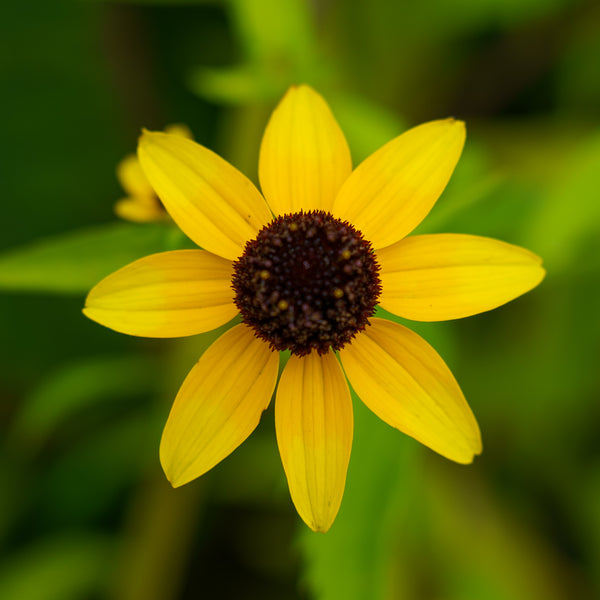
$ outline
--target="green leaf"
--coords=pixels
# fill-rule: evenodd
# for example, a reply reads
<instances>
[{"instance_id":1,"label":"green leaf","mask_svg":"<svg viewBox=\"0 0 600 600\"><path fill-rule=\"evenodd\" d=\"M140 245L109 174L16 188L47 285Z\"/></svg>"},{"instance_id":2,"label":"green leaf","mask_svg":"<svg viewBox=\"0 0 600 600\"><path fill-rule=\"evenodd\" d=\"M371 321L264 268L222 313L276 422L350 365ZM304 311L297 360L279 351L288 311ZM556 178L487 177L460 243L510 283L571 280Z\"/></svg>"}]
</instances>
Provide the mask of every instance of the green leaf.
<instances>
[{"instance_id":1,"label":"green leaf","mask_svg":"<svg viewBox=\"0 0 600 600\"><path fill-rule=\"evenodd\" d=\"M0 597L4 600L79 600L83 598L100 597L97 592L102 589L110 573L109 567L114 549L112 543L103 536L81 534L61 536L39 541L16 552L5 562L0 570Z\"/></svg>"},{"instance_id":2,"label":"green leaf","mask_svg":"<svg viewBox=\"0 0 600 600\"><path fill-rule=\"evenodd\" d=\"M232 0L228 5L233 28L241 46L243 59L240 64L225 68L203 68L193 69L188 78L190 88L200 96L215 102L235 105L261 102L272 102L278 99L290 85L300 83L314 83L327 80L330 67L318 54L310 5L303 0Z\"/></svg>"},{"instance_id":3,"label":"green leaf","mask_svg":"<svg viewBox=\"0 0 600 600\"><path fill-rule=\"evenodd\" d=\"M114 223L47 238L8 251L0 255L0 289L16 291L47 292L61 294L78 294L85 293L102 278L130 262L149 254L165 250L173 228L166 224L141 225L125 223Z\"/></svg>"},{"instance_id":4,"label":"green leaf","mask_svg":"<svg viewBox=\"0 0 600 600\"><path fill-rule=\"evenodd\" d=\"M121 402L125 398L141 394L151 394L157 385L157 370L150 359L144 356L117 356L86 359L66 366L55 372L37 388L21 403L19 411L13 423L12 435L35 449L68 419L81 414L98 406L109 407Z\"/></svg>"},{"instance_id":5,"label":"green leaf","mask_svg":"<svg viewBox=\"0 0 600 600\"><path fill-rule=\"evenodd\" d=\"M82 430L62 439L61 453L50 454L43 470L38 472L38 477L35 483L39 500L36 509L40 521L67 523L78 526L95 521L121 502L125 492L144 480L159 469L159 449L160 433L169 408L148 403L146 407L120 416L116 419L96 427L93 431Z\"/></svg>"},{"instance_id":6,"label":"green leaf","mask_svg":"<svg viewBox=\"0 0 600 600\"><path fill-rule=\"evenodd\" d=\"M467 468L444 461L431 461L426 471L427 485L423 489L425 495L422 502L430 529L428 564L429 573L435 573L435 583L440 591L434 596L448 598L483 598L491 600L559 600L572 597L572 581L567 575L569 567L561 565L561 551L536 529L540 518L533 518L520 507L498 501L500 496L493 484L480 482L476 464ZM581 597L590 597L582 590Z\"/></svg>"},{"instance_id":7,"label":"green leaf","mask_svg":"<svg viewBox=\"0 0 600 600\"><path fill-rule=\"evenodd\" d=\"M254 64L245 64L229 68L211 68L205 67L193 70L188 79L190 88L200 96L214 102L233 105L250 103L258 101L272 101L282 94L289 83L286 78L282 81L275 81L267 71Z\"/></svg>"},{"instance_id":8,"label":"green leaf","mask_svg":"<svg viewBox=\"0 0 600 600\"><path fill-rule=\"evenodd\" d=\"M332 110L346 137L352 152L353 163L356 165L369 155L386 143L403 132L406 127L404 122L395 114L376 103L360 96L345 93L333 98L331 102Z\"/></svg>"},{"instance_id":9,"label":"green leaf","mask_svg":"<svg viewBox=\"0 0 600 600\"><path fill-rule=\"evenodd\" d=\"M597 239L600 228L600 204L598 200L598 174L600 170L600 133L597 132L582 143L579 149L569 155L568 163L551 178L541 203L539 213L533 222L530 238L532 248L542 256L550 272L567 269L577 259L591 239Z\"/></svg>"},{"instance_id":10,"label":"green leaf","mask_svg":"<svg viewBox=\"0 0 600 600\"><path fill-rule=\"evenodd\" d=\"M231 0L230 5L233 22L250 62L271 64L280 68L288 67L293 69L311 65L316 61L314 33L312 23L312 15L309 9L310 4L302 0L235 0Z\"/></svg>"},{"instance_id":11,"label":"green leaf","mask_svg":"<svg viewBox=\"0 0 600 600\"><path fill-rule=\"evenodd\" d=\"M487 221L491 221L496 225L496 215L490 216L492 212L498 210L494 200L506 182L505 175L493 167L487 152L477 141L469 139L448 185L430 213L418 227L418 234L433 233L451 230L464 231L462 224L472 222L475 232L482 233L478 228L482 225L481 213Z\"/></svg>"}]
</instances>

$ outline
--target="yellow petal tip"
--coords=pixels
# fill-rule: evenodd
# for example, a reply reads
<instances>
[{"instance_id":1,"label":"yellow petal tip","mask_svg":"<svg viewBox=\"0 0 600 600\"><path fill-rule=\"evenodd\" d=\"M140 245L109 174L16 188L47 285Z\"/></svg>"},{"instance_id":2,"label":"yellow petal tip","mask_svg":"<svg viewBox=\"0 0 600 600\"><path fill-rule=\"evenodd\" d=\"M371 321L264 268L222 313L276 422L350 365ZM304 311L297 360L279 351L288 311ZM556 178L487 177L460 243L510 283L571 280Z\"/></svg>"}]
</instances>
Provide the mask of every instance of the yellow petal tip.
<instances>
[{"instance_id":1,"label":"yellow petal tip","mask_svg":"<svg viewBox=\"0 0 600 600\"><path fill-rule=\"evenodd\" d=\"M152 134L153 132L144 127L141 128L141 133L138 138L138 142L141 142L144 137L148 137L147 136Z\"/></svg>"},{"instance_id":2,"label":"yellow petal tip","mask_svg":"<svg viewBox=\"0 0 600 600\"><path fill-rule=\"evenodd\" d=\"M143 142L147 142L151 139L149 138L154 138L161 135L167 135L162 132L154 131L145 128L141 128L141 133L138 139L138 144L141 144Z\"/></svg>"},{"instance_id":3,"label":"yellow petal tip","mask_svg":"<svg viewBox=\"0 0 600 600\"><path fill-rule=\"evenodd\" d=\"M141 133L138 139L138 158L139 156L139 151L143 145L146 147L162 138L163 139L171 137L173 135L160 131L155 131L144 128L142 128Z\"/></svg>"},{"instance_id":4,"label":"yellow petal tip","mask_svg":"<svg viewBox=\"0 0 600 600\"><path fill-rule=\"evenodd\" d=\"M290 93L295 93L305 91L311 92L316 94L315 90L310 86L304 83L298 83L296 84L292 84L288 89L286 93L286 95Z\"/></svg>"},{"instance_id":5,"label":"yellow petal tip","mask_svg":"<svg viewBox=\"0 0 600 600\"><path fill-rule=\"evenodd\" d=\"M177 474L172 472L172 461L167 460L167 454L166 450L165 445L161 444L159 451L159 456L161 465L165 476L171 487L175 489L180 487L189 482L190 480L183 477L181 473Z\"/></svg>"},{"instance_id":6,"label":"yellow petal tip","mask_svg":"<svg viewBox=\"0 0 600 600\"><path fill-rule=\"evenodd\" d=\"M469 465L473 463L476 457L480 455L483 450L479 449L477 450L472 450L469 452L462 454L453 456L442 454L444 457L458 464L465 465Z\"/></svg>"},{"instance_id":7,"label":"yellow petal tip","mask_svg":"<svg viewBox=\"0 0 600 600\"><path fill-rule=\"evenodd\" d=\"M86 303L82 310L83 315L94 322L102 324L99 320L95 314L95 311L93 307L89 306L86 298Z\"/></svg>"},{"instance_id":8,"label":"yellow petal tip","mask_svg":"<svg viewBox=\"0 0 600 600\"><path fill-rule=\"evenodd\" d=\"M438 121L438 124L446 127L448 134L452 134L453 138L460 148L461 150L465 142L466 136L466 124L463 120L457 119L453 117L449 117Z\"/></svg>"},{"instance_id":9,"label":"yellow petal tip","mask_svg":"<svg viewBox=\"0 0 600 600\"><path fill-rule=\"evenodd\" d=\"M186 480L180 480L170 479L167 475L167 479L173 489L176 489L183 486L184 485L189 482Z\"/></svg>"},{"instance_id":10,"label":"yellow petal tip","mask_svg":"<svg viewBox=\"0 0 600 600\"><path fill-rule=\"evenodd\" d=\"M473 463L476 457L482 455L483 448L480 434L478 429L477 432L477 437L474 441L473 447L470 450L470 455L467 456L462 464L468 465Z\"/></svg>"},{"instance_id":11,"label":"yellow petal tip","mask_svg":"<svg viewBox=\"0 0 600 600\"><path fill-rule=\"evenodd\" d=\"M460 132L461 137L465 138L466 134L466 123L462 120L451 117L445 120L451 128L455 129Z\"/></svg>"},{"instance_id":12,"label":"yellow petal tip","mask_svg":"<svg viewBox=\"0 0 600 600\"><path fill-rule=\"evenodd\" d=\"M192 480L186 479L182 477L173 477L163 465L163 470L166 478L172 488L175 489L181 487Z\"/></svg>"},{"instance_id":13,"label":"yellow petal tip","mask_svg":"<svg viewBox=\"0 0 600 600\"><path fill-rule=\"evenodd\" d=\"M462 119L458 119L454 117L448 117L445 119L441 121L445 121L448 125L456 127L463 129L466 129L466 125L465 123Z\"/></svg>"}]
</instances>

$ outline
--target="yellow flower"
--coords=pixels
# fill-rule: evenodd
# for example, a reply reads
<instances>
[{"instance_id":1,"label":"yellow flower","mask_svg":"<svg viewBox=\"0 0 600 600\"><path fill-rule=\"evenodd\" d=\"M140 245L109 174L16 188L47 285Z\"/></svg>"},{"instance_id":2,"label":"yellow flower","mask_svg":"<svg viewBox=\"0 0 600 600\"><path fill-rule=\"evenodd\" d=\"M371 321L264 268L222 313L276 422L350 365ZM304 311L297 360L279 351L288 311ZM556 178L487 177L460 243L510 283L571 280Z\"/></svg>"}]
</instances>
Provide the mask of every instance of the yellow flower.
<instances>
[{"instance_id":1,"label":"yellow flower","mask_svg":"<svg viewBox=\"0 0 600 600\"><path fill-rule=\"evenodd\" d=\"M128 196L115 203L114 210L118 217L127 220L137 222L151 222L163 220L168 216L164 208L145 175L135 154L129 154L117 164L117 179ZM187 139L193 139L191 132L185 125L170 125L165 128L165 132L183 137Z\"/></svg>"},{"instance_id":2,"label":"yellow flower","mask_svg":"<svg viewBox=\"0 0 600 600\"><path fill-rule=\"evenodd\" d=\"M175 488L203 474L236 449L254 431L276 388L280 350L291 351L276 391L275 420L278 446L294 504L303 520L314 530L327 531L341 504L353 434L353 414L348 384L377 416L445 457L467 464L482 450L479 427L455 379L439 355L419 336L396 322L373 317L376 304L409 320L434 321L460 318L495 308L535 287L545 275L539 258L525 249L487 238L455 234L406 236L421 222L443 191L460 156L465 138L464 123L450 119L430 122L411 129L382 147L353 171L346 141L325 100L307 85L289 89L269 121L260 148L259 177L264 197L244 175L211 151L191 141L168 134L144 132L139 145L139 161L149 181L178 226L203 249L165 252L140 259L104 279L90 292L84 311L89 318L122 333L152 337L188 336L218 328L240 313L242 321L218 338L193 367L177 395L161 440L160 457L165 473Z\"/></svg>"}]
</instances>

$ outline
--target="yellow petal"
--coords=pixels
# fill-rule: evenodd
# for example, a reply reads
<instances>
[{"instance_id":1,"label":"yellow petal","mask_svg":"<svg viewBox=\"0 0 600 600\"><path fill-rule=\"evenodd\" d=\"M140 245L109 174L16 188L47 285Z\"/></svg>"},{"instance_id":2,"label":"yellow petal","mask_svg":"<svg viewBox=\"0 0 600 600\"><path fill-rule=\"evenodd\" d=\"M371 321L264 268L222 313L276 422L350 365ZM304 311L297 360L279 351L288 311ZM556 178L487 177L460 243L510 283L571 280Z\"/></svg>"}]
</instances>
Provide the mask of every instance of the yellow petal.
<instances>
[{"instance_id":1,"label":"yellow petal","mask_svg":"<svg viewBox=\"0 0 600 600\"><path fill-rule=\"evenodd\" d=\"M431 346L415 333L400 325L383 319L371 319L372 326L358 336L340 352L340 358L349 381L357 394L368 407L384 421L446 457L460 463L470 463L474 455L481 453L481 440L478 425L454 377L444 362Z\"/></svg>"},{"instance_id":2,"label":"yellow petal","mask_svg":"<svg viewBox=\"0 0 600 600\"><path fill-rule=\"evenodd\" d=\"M240 256L247 241L254 238L259 230L272 219L265 201L250 180L215 153L192 141L179 136L161 133L145 132L139 141L138 154L143 170L168 212L184 233L200 246L220 256L233 260Z\"/></svg>"},{"instance_id":3,"label":"yellow petal","mask_svg":"<svg viewBox=\"0 0 600 600\"><path fill-rule=\"evenodd\" d=\"M122 187L129 196L142 198L146 199L155 197L154 192L142 169L136 154L130 154L118 163L117 168L117 177Z\"/></svg>"},{"instance_id":4,"label":"yellow petal","mask_svg":"<svg viewBox=\"0 0 600 600\"><path fill-rule=\"evenodd\" d=\"M449 234L409 236L396 244L377 251L377 259L381 267L380 275L383 289L380 301L382 308L406 318L423 321L435 321L460 318L480 313L497 307L525 293L534 287L543 279L545 272L541 265L541 259L526 249L493 239L469 235Z\"/></svg>"},{"instance_id":5,"label":"yellow petal","mask_svg":"<svg viewBox=\"0 0 600 600\"><path fill-rule=\"evenodd\" d=\"M164 129L165 133L173 135L177 135L191 140L193 139L193 135L191 131L187 125L179 123L175 123L167 126Z\"/></svg>"},{"instance_id":6,"label":"yellow petal","mask_svg":"<svg viewBox=\"0 0 600 600\"><path fill-rule=\"evenodd\" d=\"M272 352L266 343L256 338L250 329L243 324L232 327L212 344L187 376L176 398L163 433L160 449L160 460L167 477L174 487L180 486L205 473L236 449L255 429L263 412L268 406L276 384L279 360L277 352Z\"/></svg>"},{"instance_id":7,"label":"yellow petal","mask_svg":"<svg viewBox=\"0 0 600 600\"><path fill-rule=\"evenodd\" d=\"M351 449L353 430L353 415L349 390L339 363L332 352L320 357L314 350L310 355L303 357L292 356L283 371L277 392L275 411L277 440L292 499L299 514L309 527L315 531L327 531L335 519L342 499Z\"/></svg>"},{"instance_id":8,"label":"yellow petal","mask_svg":"<svg viewBox=\"0 0 600 600\"><path fill-rule=\"evenodd\" d=\"M330 211L335 196L352 169L350 152L343 134L324 99L310 87L303 85L291 87L273 113L265 131L260 150L259 175L262 190L271 208L276 215L313 209Z\"/></svg>"},{"instance_id":9,"label":"yellow petal","mask_svg":"<svg viewBox=\"0 0 600 600\"><path fill-rule=\"evenodd\" d=\"M398 241L413 230L428 213L444 189L459 159L465 140L464 122L447 119L426 123L409 130L388 143L360 164L344 184L334 202L333 211L334 216L348 221L360 230L376 249L387 246Z\"/></svg>"},{"instance_id":10,"label":"yellow petal","mask_svg":"<svg viewBox=\"0 0 600 600\"><path fill-rule=\"evenodd\" d=\"M166 213L156 198L152 198L151 201L144 201L136 197L124 198L117 202L114 207L115 212L120 218L135 222L141 223L158 221L167 218Z\"/></svg>"},{"instance_id":11,"label":"yellow petal","mask_svg":"<svg viewBox=\"0 0 600 600\"><path fill-rule=\"evenodd\" d=\"M89 318L117 331L132 335L151 337L176 337L192 335L212 330L227 322L238 313L232 301L231 279L232 269L231 262L202 250L178 250L144 257L122 268L105 278L92 289L87 297L84 312Z\"/></svg>"}]
</instances>

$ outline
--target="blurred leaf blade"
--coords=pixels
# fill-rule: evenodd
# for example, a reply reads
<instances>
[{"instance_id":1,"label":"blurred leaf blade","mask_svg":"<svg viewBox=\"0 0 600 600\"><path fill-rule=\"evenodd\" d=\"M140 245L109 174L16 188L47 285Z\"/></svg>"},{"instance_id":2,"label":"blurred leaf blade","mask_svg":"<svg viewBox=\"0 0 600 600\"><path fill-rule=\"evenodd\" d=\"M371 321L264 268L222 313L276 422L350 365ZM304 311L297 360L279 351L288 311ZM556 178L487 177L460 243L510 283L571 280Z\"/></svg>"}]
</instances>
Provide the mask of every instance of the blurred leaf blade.
<instances>
[{"instance_id":1,"label":"blurred leaf blade","mask_svg":"<svg viewBox=\"0 0 600 600\"><path fill-rule=\"evenodd\" d=\"M103 586L108 574L114 546L109 538L92 534L71 535L64 534L53 538L43 539L21 549L6 561L0 570L0 597L4 600L79 600L96 596Z\"/></svg>"},{"instance_id":2,"label":"blurred leaf blade","mask_svg":"<svg viewBox=\"0 0 600 600\"><path fill-rule=\"evenodd\" d=\"M558 600L570 597L569 590L573 590L570 569L561 563L559 555L545 544L525 515L509 512L477 480L475 466L468 470L446 461L432 461L427 466L424 504L430 526L434 554L442 553L444 565L439 574L439 582L452 598L488 598L495 600L528 600L535 598ZM477 536L462 535L473 530L477 531Z\"/></svg>"},{"instance_id":3,"label":"blurred leaf blade","mask_svg":"<svg viewBox=\"0 0 600 600\"><path fill-rule=\"evenodd\" d=\"M145 356L115 356L90 358L67 365L42 382L22 403L12 428L12 435L35 446L43 442L58 427L66 420L85 411L93 410L97 405L113 405L118 400L143 393L150 394L157 384L157 371L152 360Z\"/></svg>"},{"instance_id":4,"label":"blurred leaf blade","mask_svg":"<svg viewBox=\"0 0 600 600\"><path fill-rule=\"evenodd\" d=\"M291 60L295 65L312 64L316 59L315 45L310 4L302 0L288 0L284 2L277 0L230 0L229 4L240 41L243 45L246 54L252 62L277 62L281 60Z\"/></svg>"},{"instance_id":5,"label":"blurred leaf blade","mask_svg":"<svg viewBox=\"0 0 600 600\"><path fill-rule=\"evenodd\" d=\"M357 94L341 93L331 98L331 104L333 112L342 129L351 149L353 162L355 166L372 153L401 133L406 127L405 122L392 111Z\"/></svg>"},{"instance_id":6,"label":"blurred leaf blade","mask_svg":"<svg viewBox=\"0 0 600 600\"><path fill-rule=\"evenodd\" d=\"M564 270L583 248L583 244L600 230L600 204L597 197L598 177L600 170L600 132L597 131L581 143L568 159L567 163L552 176L545 192L530 235L531 244L542 256L551 270Z\"/></svg>"},{"instance_id":7,"label":"blurred leaf blade","mask_svg":"<svg viewBox=\"0 0 600 600\"><path fill-rule=\"evenodd\" d=\"M160 410L154 405L147 410L132 411L92 431L74 432L70 444L62 448L39 476L36 487L43 500L36 508L43 519L51 522L79 524L92 522L108 510L118 506L125 491L145 480L159 468L158 447L166 410Z\"/></svg>"},{"instance_id":8,"label":"blurred leaf blade","mask_svg":"<svg viewBox=\"0 0 600 600\"><path fill-rule=\"evenodd\" d=\"M143 256L164 250L171 227L164 224L138 225L126 223L115 223L102 226L94 227L43 239L8 251L0 255L0 289L11 291L45 292L60 294L80 294L85 293L102 278L126 264Z\"/></svg>"},{"instance_id":9,"label":"blurred leaf blade","mask_svg":"<svg viewBox=\"0 0 600 600\"><path fill-rule=\"evenodd\" d=\"M192 70L188 78L191 89L202 97L226 104L241 104L275 101L291 84L312 83L324 79L330 67L319 55L314 27L314 18L310 3L300 0L230 0L227 4L230 16L242 49L242 59L239 64L220 68L200 67Z\"/></svg>"}]
</instances>

